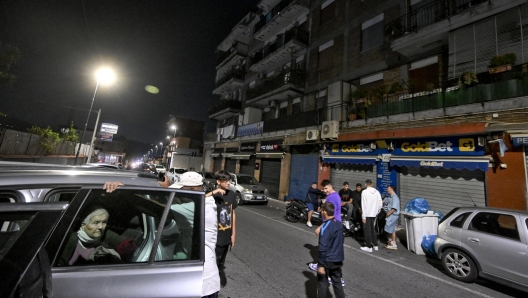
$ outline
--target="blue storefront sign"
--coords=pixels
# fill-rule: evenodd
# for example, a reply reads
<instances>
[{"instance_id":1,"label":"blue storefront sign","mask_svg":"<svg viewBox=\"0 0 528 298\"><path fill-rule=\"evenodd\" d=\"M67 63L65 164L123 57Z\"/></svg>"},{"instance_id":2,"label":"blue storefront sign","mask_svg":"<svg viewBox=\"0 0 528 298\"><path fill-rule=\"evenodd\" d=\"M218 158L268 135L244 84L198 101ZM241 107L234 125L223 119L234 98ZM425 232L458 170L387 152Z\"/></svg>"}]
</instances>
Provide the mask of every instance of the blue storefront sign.
<instances>
[{"instance_id":1,"label":"blue storefront sign","mask_svg":"<svg viewBox=\"0 0 528 298\"><path fill-rule=\"evenodd\" d=\"M398 186L398 173L395 168L396 167L391 166L387 160L382 159L377 165L377 178L376 185L382 196L387 195L387 186L392 185Z\"/></svg>"},{"instance_id":2,"label":"blue storefront sign","mask_svg":"<svg viewBox=\"0 0 528 298\"><path fill-rule=\"evenodd\" d=\"M236 137L240 137L252 135L261 134L263 133L264 122L262 120L261 122L253 123L251 124L238 127L238 130L236 134Z\"/></svg>"},{"instance_id":3,"label":"blue storefront sign","mask_svg":"<svg viewBox=\"0 0 528 298\"><path fill-rule=\"evenodd\" d=\"M510 136L513 142L513 145L516 146L524 145L528 145L528 134L511 134Z\"/></svg>"}]
</instances>

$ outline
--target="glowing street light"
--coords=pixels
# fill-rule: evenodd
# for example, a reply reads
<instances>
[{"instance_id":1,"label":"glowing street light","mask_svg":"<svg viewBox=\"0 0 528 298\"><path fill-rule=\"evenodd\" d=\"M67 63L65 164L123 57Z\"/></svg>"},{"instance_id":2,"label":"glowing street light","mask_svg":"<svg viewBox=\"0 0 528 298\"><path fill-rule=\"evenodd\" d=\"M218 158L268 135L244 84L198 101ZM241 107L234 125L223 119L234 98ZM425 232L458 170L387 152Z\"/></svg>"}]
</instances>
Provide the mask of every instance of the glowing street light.
<instances>
[{"instance_id":1,"label":"glowing street light","mask_svg":"<svg viewBox=\"0 0 528 298\"><path fill-rule=\"evenodd\" d=\"M175 125L174 125L170 128L174 130L174 139L175 137L176 129L177 129Z\"/></svg>"},{"instance_id":2,"label":"glowing street light","mask_svg":"<svg viewBox=\"0 0 528 298\"><path fill-rule=\"evenodd\" d=\"M90 115L97 92L99 85L108 85L112 84L115 80L115 73L109 68L105 67L97 70L95 74L97 82L91 104L86 122L84 128L79 144L77 152L74 161L74 165L77 165L77 160L80 152L81 144L85 135Z\"/></svg>"}]
</instances>

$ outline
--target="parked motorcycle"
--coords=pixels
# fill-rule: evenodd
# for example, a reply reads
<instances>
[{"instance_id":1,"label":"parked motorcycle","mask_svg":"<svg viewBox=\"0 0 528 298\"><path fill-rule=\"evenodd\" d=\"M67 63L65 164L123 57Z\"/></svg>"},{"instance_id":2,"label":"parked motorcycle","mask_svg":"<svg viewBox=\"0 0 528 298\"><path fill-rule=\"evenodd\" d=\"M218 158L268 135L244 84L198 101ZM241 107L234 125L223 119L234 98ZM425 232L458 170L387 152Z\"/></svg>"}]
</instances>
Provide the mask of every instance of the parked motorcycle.
<instances>
[{"instance_id":1,"label":"parked motorcycle","mask_svg":"<svg viewBox=\"0 0 528 298\"><path fill-rule=\"evenodd\" d=\"M289 202L286 207L286 212L285 219L290 222L296 223L300 220L307 220L309 210L305 202L302 200L291 198ZM362 225L359 223L355 224L351 222L349 230L343 222L343 232L344 236L350 236L355 237L362 232ZM323 223L322 216L319 211L314 211L312 215L311 222L314 224L319 225ZM341 213L342 219L347 215L343 212Z\"/></svg>"}]
</instances>

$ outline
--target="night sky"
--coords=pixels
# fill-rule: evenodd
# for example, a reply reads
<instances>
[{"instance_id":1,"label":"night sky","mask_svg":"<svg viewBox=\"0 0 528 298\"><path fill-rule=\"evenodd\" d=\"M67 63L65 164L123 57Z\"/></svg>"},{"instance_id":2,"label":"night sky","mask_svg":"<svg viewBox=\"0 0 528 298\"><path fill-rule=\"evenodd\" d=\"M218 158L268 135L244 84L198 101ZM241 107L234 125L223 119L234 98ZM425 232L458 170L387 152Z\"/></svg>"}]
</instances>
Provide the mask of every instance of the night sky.
<instances>
[{"instance_id":1,"label":"night sky","mask_svg":"<svg viewBox=\"0 0 528 298\"><path fill-rule=\"evenodd\" d=\"M0 86L0 112L8 116L27 121L41 127L50 126L55 129L60 125L68 125L72 119L75 126L83 129L96 84L93 74L99 65L110 65L117 71L116 84L98 89L93 110L102 109L100 122L112 123L119 126L118 134L130 139L147 143L158 143L166 137L166 125L170 114L192 119L207 121L208 107L216 103L217 99L212 93L215 75L216 47L250 8L256 8L257 0L79 0L0 0L0 42L18 47L23 55L10 72L19 77L12 86ZM160 93L154 95L145 91L146 84L159 87ZM92 113L88 128L95 126L96 113Z\"/></svg>"}]
</instances>

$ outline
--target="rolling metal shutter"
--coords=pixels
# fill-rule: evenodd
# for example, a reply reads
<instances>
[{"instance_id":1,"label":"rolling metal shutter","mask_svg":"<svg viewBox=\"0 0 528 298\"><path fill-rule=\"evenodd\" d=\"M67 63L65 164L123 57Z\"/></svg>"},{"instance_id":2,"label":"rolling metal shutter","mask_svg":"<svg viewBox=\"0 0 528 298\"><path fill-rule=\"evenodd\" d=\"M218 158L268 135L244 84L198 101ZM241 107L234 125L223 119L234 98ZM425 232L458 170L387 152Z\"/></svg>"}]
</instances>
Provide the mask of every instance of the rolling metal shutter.
<instances>
[{"instance_id":1,"label":"rolling metal shutter","mask_svg":"<svg viewBox=\"0 0 528 298\"><path fill-rule=\"evenodd\" d=\"M224 169L230 173L235 173L236 167L236 159L226 158L225 161L225 165Z\"/></svg>"},{"instance_id":2,"label":"rolling metal shutter","mask_svg":"<svg viewBox=\"0 0 528 298\"><path fill-rule=\"evenodd\" d=\"M288 197L292 198L301 199L305 199L306 193L312 182L317 182L318 177L318 173L317 169L318 165L319 155L308 155L294 154L291 156L290 179Z\"/></svg>"},{"instance_id":3,"label":"rolling metal shutter","mask_svg":"<svg viewBox=\"0 0 528 298\"><path fill-rule=\"evenodd\" d=\"M214 161L213 172L216 172L222 169L221 166L222 168L222 158L218 157L220 158L214 158Z\"/></svg>"},{"instance_id":4,"label":"rolling metal shutter","mask_svg":"<svg viewBox=\"0 0 528 298\"><path fill-rule=\"evenodd\" d=\"M485 189L485 172L478 170L434 169L419 167L400 167L400 186L398 192L401 202L402 212L406 203L412 199L418 197L424 198L428 203L431 209L439 211L445 215L455 207L466 206L473 206L472 199L477 206L486 206Z\"/></svg>"},{"instance_id":5,"label":"rolling metal shutter","mask_svg":"<svg viewBox=\"0 0 528 298\"><path fill-rule=\"evenodd\" d=\"M255 170L255 158L252 158L248 160L240 160L240 173L245 174L252 175L253 177Z\"/></svg>"},{"instance_id":6,"label":"rolling metal shutter","mask_svg":"<svg viewBox=\"0 0 528 298\"><path fill-rule=\"evenodd\" d=\"M277 199L281 199L283 198L278 198L280 181L281 159L261 159L261 184L268 189L269 193L270 193L270 197Z\"/></svg>"},{"instance_id":7,"label":"rolling metal shutter","mask_svg":"<svg viewBox=\"0 0 528 298\"><path fill-rule=\"evenodd\" d=\"M355 184L360 183L364 186L366 180L369 179L375 184L377 180L376 177L376 169L375 165L369 165L347 164L333 164L331 171L331 180L334 190L339 191L342 187L345 181L349 183L351 189L355 189Z\"/></svg>"}]
</instances>

